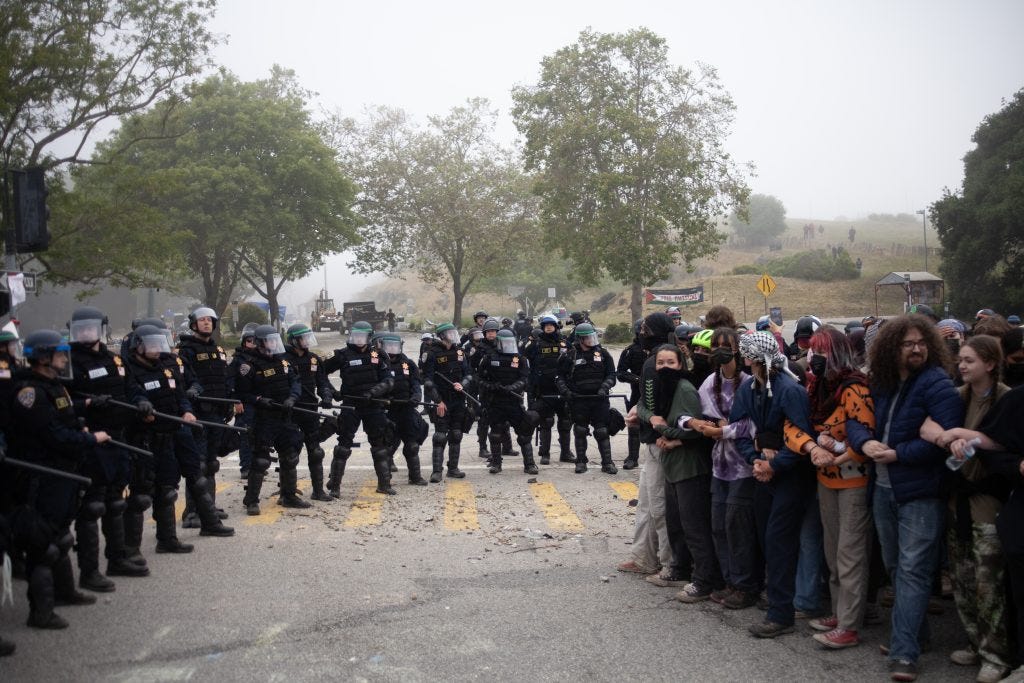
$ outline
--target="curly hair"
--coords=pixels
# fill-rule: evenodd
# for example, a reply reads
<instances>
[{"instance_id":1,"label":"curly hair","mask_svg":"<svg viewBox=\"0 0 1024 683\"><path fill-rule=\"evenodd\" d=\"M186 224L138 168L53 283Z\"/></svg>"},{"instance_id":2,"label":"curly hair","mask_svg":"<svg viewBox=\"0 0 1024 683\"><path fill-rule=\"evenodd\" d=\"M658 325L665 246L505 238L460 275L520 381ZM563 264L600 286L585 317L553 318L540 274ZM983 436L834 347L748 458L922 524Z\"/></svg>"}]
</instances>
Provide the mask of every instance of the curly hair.
<instances>
[{"instance_id":1,"label":"curly hair","mask_svg":"<svg viewBox=\"0 0 1024 683\"><path fill-rule=\"evenodd\" d=\"M920 332L927 349L925 367L939 367L949 372L952 367L952 361L948 350L931 319L919 314L906 314L888 320L880 329L870 348L869 357L869 374L872 386L885 392L895 391L900 383L901 348L904 337L912 330Z\"/></svg>"},{"instance_id":2,"label":"curly hair","mask_svg":"<svg viewBox=\"0 0 1024 683\"><path fill-rule=\"evenodd\" d=\"M715 305L709 309L705 317L704 325L706 329L715 329L721 327L736 328L736 322L734 314L726 305Z\"/></svg>"}]
</instances>

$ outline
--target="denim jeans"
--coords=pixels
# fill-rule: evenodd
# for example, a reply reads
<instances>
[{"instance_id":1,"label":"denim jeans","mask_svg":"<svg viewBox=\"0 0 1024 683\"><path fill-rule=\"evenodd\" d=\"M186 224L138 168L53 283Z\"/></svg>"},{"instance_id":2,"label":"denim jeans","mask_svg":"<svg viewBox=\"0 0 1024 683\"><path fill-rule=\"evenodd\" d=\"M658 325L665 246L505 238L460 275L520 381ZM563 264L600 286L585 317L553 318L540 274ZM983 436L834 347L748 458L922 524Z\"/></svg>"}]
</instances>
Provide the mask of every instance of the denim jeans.
<instances>
[{"instance_id":1,"label":"denim jeans","mask_svg":"<svg viewBox=\"0 0 1024 683\"><path fill-rule=\"evenodd\" d=\"M762 546L766 562L766 589L769 605L766 617L767 621L790 626L794 623L794 599L801 530L807 506L813 501L813 494L816 484L814 472L808 467L799 464L795 469L775 473L770 482L757 484L755 492L755 511L758 516L759 531L763 529Z\"/></svg>"},{"instance_id":2,"label":"denim jeans","mask_svg":"<svg viewBox=\"0 0 1024 683\"><path fill-rule=\"evenodd\" d=\"M800 532L800 547L796 575L795 595L793 603L796 609L816 617L825 611L822 596L826 577L825 568L823 533L819 505L815 488L815 493L806 509Z\"/></svg>"},{"instance_id":3,"label":"denim jeans","mask_svg":"<svg viewBox=\"0 0 1024 683\"><path fill-rule=\"evenodd\" d=\"M716 552L724 578L729 585L748 593L759 593L762 587L764 563L757 538L753 503L755 483L753 476L730 481L712 478L711 483L712 509L712 530Z\"/></svg>"},{"instance_id":4,"label":"denim jeans","mask_svg":"<svg viewBox=\"0 0 1024 683\"><path fill-rule=\"evenodd\" d=\"M942 503L939 498L923 498L901 503L896 502L892 489L875 485L873 497L873 512L884 564L891 578L894 591L889 659L916 662L920 654L921 642L929 640L927 609L937 562L945 515Z\"/></svg>"}]
</instances>

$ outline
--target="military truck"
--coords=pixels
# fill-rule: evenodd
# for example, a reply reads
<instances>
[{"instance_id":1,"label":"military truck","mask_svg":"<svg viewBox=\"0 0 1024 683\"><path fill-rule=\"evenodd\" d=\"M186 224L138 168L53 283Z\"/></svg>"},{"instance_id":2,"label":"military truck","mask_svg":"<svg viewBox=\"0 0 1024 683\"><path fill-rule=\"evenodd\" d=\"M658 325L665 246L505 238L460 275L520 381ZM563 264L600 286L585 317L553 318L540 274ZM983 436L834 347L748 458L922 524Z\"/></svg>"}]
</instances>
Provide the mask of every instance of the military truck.
<instances>
[{"instance_id":1,"label":"military truck","mask_svg":"<svg viewBox=\"0 0 1024 683\"><path fill-rule=\"evenodd\" d=\"M342 332L343 328L343 323L342 316L338 314L333 301L329 296L326 288L320 290L311 315L310 328L315 331L329 330Z\"/></svg>"},{"instance_id":2,"label":"military truck","mask_svg":"<svg viewBox=\"0 0 1024 683\"><path fill-rule=\"evenodd\" d=\"M378 311L375 307L375 301L358 301L356 302L344 302L342 315L343 327L341 330L343 333L350 328L353 323L361 321L365 321L371 324L375 330L386 330L386 311Z\"/></svg>"}]
</instances>

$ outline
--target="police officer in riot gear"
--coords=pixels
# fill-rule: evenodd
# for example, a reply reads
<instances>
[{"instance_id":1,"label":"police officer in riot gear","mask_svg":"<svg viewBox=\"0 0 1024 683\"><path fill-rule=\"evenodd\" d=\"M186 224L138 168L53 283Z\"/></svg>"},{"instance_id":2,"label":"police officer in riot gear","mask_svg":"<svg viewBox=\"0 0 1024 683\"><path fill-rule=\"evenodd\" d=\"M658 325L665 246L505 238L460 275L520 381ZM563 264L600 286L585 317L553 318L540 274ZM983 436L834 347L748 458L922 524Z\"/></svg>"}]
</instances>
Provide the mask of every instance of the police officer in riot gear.
<instances>
[{"instance_id":1,"label":"police officer in riot gear","mask_svg":"<svg viewBox=\"0 0 1024 683\"><path fill-rule=\"evenodd\" d=\"M235 385L238 374L238 369L243 362L250 361L257 355L255 332L258 325L254 323L247 323L242 330L239 345L235 349L227 370L226 388L231 398L237 398L235 391ZM252 460L253 446L251 429L249 432L241 435L239 443L239 458L240 476L243 480L247 480ZM251 427L254 413L254 408L238 402L235 407L235 416L234 425L240 427Z\"/></svg>"},{"instance_id":2,"label":"police officer in riot gear","mask_svg":"<svg viewBox=\"0 0 1024 683\"><path fill-rule=\"evenodd\" d=\"M496 318L487 318L482 326L483 339L476 343L467 357L471 373L475 376L482 361L495 347L498 332L502 327ZM479 411L477 433L480 457L490 459L491 454L488 445L489 426L490 422L486 414L486 403L481 401L477 409ZM502 434L500 454L504 456L519 455L512 450L510 431Z\"/></svg>"},{"instance_id":3,"label":"police officer in riot gear","mask_svg":"<svg viewBox=\"0 0 1024 683\"><path fill-rule=\"evenodd\" d=\"M212 338L218 326L218 317L215 311L208 307L199 307L188 315L188 324L192 334L183 334L179 337L178 356L186 367L186 379L191 382L186 393L195 410L198 419L226 424L233 412L232 408L222 402L204 402L201 397L224 399L228 397L227 384L227 356L225 350ZM204 433L195 435L195 441L201 457L201 471L211 498L216 502L216 473L220 470L219 459L224 430L210 427ZM184 528L197 528L201 526L191 495L186 487L186 504L182 519ZM225 512L221 517L227 517Z\"/></svg>"},{"instance_id":4,"label":"police officer in riot gear","mask_svg":"<svg viewBox=\"0 0 1024 683\"><path fill-rule=\"evenodd\" d=\"M400 444L407 464L409 484L427 486L427 481L422 477L419 449L428 434L428 427L417 409L417 405L422 401L422 387L419 371L415 363L403 353L401 337L395 334L387 334L380 338L379 343L381 349L388 357L394 379L394 383L390 397L387 413L389 421L394 424L394 433L389 449L389 458L391 462Z\"/></svg>"},{"instance_id":5,"label":"police officer in riot gear","mask_svg":"<svg viewBox=\"0 0 1024 683\"><path fill-rule=\"evenodd\" d=\"M640 340L643 319L638 319L633 325L634 337L632 343L621 352L616 369L617 381L630 385L630 394L626 401L626 408L627 412L638 402L640 394L640 375L648 354ZM638 465L640 442L638 429L629 429L627 435L628 450L626 458L623 463L623 470L635 469Z\"/></svg>"},{"instance_id":6,"label":"police officer in riot gear","mask_svg":"<svg viewBox=\"0 0 1024 683\"><path fill-rule=\"evenodd\" d=\"M368 322L360 321L353 324L345 347L335 350L334 355L324 361L325 372L329 375L337 370L341 380L341 388L334 397L355 410L342 410L338 417L338 443L334 450L327 487L330 495L338 498L346 463L350 456L355 433L361 423L371 447L371 455L378 481L377 493L393 495L398 492L392 487L387 438L388 422L381 399L389 394L394 384L387 356L370 345L373 328Z\"/></svg>"},{"instance_id":7,"label":"police officer in riot gear","mask_svg":"<svg viewBox=\"0 0 1024 683\"><path fill-rule=\"evenodd\" d=\"M298 374L301 387L301 397L295 406L315 411L318 405L330 409L333 405L333 389L325 373L322 359L312 350L317 344L316 338L312 330L305 324L297 323L288 328L286 355L291 365ZM306 450L312 488L311 499L319 501L329 502L334 500L324 489L324 477L323 462L326 455L320 445L320 420L317 416L304 413L293 413L292 420L301 429Z\"/></svg>"},{"instance_id":8,"label":"police officer in riot gear","mask_svg":"<svg viewBox=\"0 0 1024 683\"><path fill-rule=\"evenodd\" d=\"M460 447L463 435L462 428L464 422L466 385L471 384L471 375L464 351L459 345L458 331L452 323L443 323L436 329L438 340L428 353L423 370L423 384L426 397L437 406L431 410L431 418L434 424L434 433L432 443L432 472L429 482L438 484L441 480L445 446L448 446L448 478L463 478L466 474L459 469Z\"/></svg>"},{"instance_id":9,"label":"police officer in riot gear","mask_svg":"<svg viewBox=\"0 0 1024 683\"><path fill-rule=\"evenodd\" d=\"M153 519L156 523L157 553L190 553L194 546L179 542L176 533L174 505L178 497L178 488L182 477L194 500L201 525L201 536L233 536L233 529L224 525L217 514L201 469L200 454L189 434L191 427L152 416L145 418L149 423L145 439L154 459ZM171 353L166 337L160 329L149 325L141 325L134 331L132 355L127 361L130 382L128 392L137 401L144 401L157 411L194 422L196 418L185 391L184 371L182 361Z\"/></svg>"},{"instance_id":10,"label":"police officer in riot gear","mask_svg":"<svg viewBox=\"0 0 1024 683\"><path fill-rule=\"evenodd\" d=\"M534 411L527 412L522 409L522 393L527 387L529 375L529 362L519 353L517 339L511 329L502 329L497 332L495 345L479 364L477 379L481 392L481 400L486 406L486 413L490 429L491 456L488 470L494 475L502 470L502 436L509 433L510 427L515 430L523 457L524 471L529 474L537 474L538 470L534 461L531 441L537 415Z\"/></svg>"},{"instance_id":11,"label":"police officer in riot gear","mask_svg":"<svg viewBox=\"0 0 1024 683\"><path fill-rule=\"evenodd\" d=\"M72 400L61 381L70 379L70 347L56 330L38 330L25 338L25 355L30 367L16 372L11 412L10 449L15 457L59 470L75 472L82 462L83 453L108 441L111 437L104 431L90 433L82 428L75 414ZM12 516L12 525L17 545L25 552L30 611L27 626L44 629L63 629L69 624L53 611L56 604L93 604L96 597L78 592L75 588L72 564L68 554L74 544L69 525L75 517L80 483L50 474L37 474L22 470L13 472L16 477L17 507Z\"/></svg>"},{"instance_id":12,"label":"police officer in riot gear","mask_svg":"<svg viewBox=\"0 0 1024 683\"><path fill-rule=\"evenodd\" d=\"M557 428L561 462L576 462L570 446L571 421L566 401L559 397L555 379L558 369L558 362L567 349L566 343L559 332L557 319L549 314L540 317L540 333L530 340L524 351L530 365L529 407L539 415L539 447L540 465L549 464L553 428L557 420Z\"/></svg>"},{"instance_id":13,"label":"police officer in riot gear","mask_svg":"<svg viewBox=\"0 0 1024 683\"><path fill-rule=\"evenodd\" d=\"M596 329L589 323L579 323L575 329L576 341L560 361L558 374L556 378L560 394L570 399L576 450L576 473L586 473L588 461L586 457L588 427L593 427L602 463L601 471L614 475L618 472L612 460L610 437L608 429L609 403L608 395L615 383L615 366L609 353L599 345Z\"/></svg>"},{"instance_id":14,"label":"police officer in riot gear","mask_svg":"<svg viewBox=\"0 0 1024 683\"><path fill-rule=\"evenodd\" d=\"M515 334L520 347L527 343L533 330L532 321L526 315L525 311L519 310L517 313L517 319L513 326L513 331Z\"/></svg>"},{"instance_id":15,"label":"police officer in riot gear","mask_svg":"<svg viewBox=\"0 0 1024 683\"><path fill-rule=\"evenodd\" d=\"M100 519L106 544L107 574L113 576L147 576L150 570L143 564L126 560L124 516L127 505L123 493L129 481L131 470L131 456L127 451L113 446L85 451L83 473L93 481L85 490L75 523L75 530L81 587L98 592L114 591L115 584L99 572L99 541ZM103 340L107 337L107 317L94 307L80 307L74 311L68 327L71 346L72 384L76 414L83 416L89 430L107 432L116 440L122 440L125 426L137 421L137 413L108 403L110 399L126 403L126 369L122 359L108 350Z\"/></svg>"},{"instance_id":16,"label":"police officer in riot gear","mask_svg":"<svg viewBox=\"0 0 1024 683\"><path fill-rule=\"evenodd\" d=\"M235 383L236 398L254 409L253 431L254 451L243 502L248 515L260 515L259 501L262 485L271 462L270 449L275 448L278 454L280 485L279 505L294 508L307 508L311 505L297 496L297 468L303 433L291 422L291 411L301 396L301 386L298 374L286 357L284 344L279 334L272 325L259 325L254 331L257 353L240 363Z\"/></svg>"}]
</instances>

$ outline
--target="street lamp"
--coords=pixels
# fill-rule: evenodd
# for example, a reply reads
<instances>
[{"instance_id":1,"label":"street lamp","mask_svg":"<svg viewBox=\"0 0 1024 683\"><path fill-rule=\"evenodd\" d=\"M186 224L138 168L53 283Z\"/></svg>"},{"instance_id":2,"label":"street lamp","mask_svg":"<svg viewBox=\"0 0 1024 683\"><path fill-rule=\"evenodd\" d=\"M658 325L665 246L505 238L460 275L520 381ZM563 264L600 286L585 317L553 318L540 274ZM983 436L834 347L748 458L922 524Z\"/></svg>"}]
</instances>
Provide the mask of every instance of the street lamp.
<instances>
[{"instance_id":1,"label":"street lamp","mask_svg":"<svg viewBox=\"0 0 1024 683\"><path fill-rule=\"evenodd\" d=\"M926 221L926 210L919 210L915 212L922 216L922 226L924 242L924 253L925 271L928 272L928 249L927 244Z\"/></svg>"}]
</instances>

